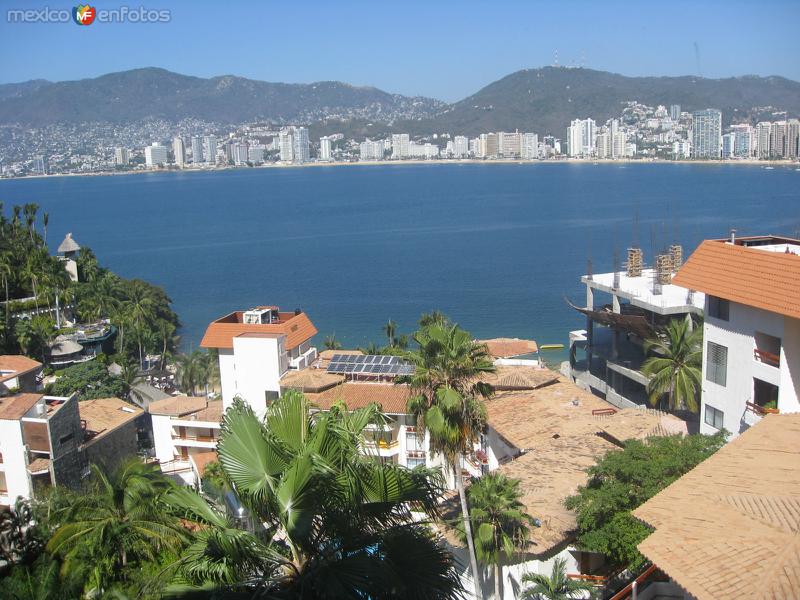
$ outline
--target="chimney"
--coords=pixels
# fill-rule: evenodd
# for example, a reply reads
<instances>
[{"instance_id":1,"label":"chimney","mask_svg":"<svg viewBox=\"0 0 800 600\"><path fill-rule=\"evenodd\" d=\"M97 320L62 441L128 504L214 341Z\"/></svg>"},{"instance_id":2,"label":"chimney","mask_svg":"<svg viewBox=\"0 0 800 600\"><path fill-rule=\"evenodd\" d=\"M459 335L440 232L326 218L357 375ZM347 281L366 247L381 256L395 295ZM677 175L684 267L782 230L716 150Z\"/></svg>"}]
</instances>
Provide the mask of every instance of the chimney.
<instances>
[{"instance_id":1,"label":"chimney","mask_svg":"<svg viewBox=\"0 0 800 600\"><path fill-rule=\"evenodd\" d=\"M295 316L300 315L302 312L303 311L299 308L295 308L294 312Z\"/></svg>"},{"instance_id":2,"label":"chimney","mask_svg":"<svg viewBox=\"0 0 800 600\"><path fill-rule=\"evenodd\" d=\"M730 230L730 243L735 245L736 241L736 236L737 230L733 228L731 229Z\"/></svg>"}]
</instances>

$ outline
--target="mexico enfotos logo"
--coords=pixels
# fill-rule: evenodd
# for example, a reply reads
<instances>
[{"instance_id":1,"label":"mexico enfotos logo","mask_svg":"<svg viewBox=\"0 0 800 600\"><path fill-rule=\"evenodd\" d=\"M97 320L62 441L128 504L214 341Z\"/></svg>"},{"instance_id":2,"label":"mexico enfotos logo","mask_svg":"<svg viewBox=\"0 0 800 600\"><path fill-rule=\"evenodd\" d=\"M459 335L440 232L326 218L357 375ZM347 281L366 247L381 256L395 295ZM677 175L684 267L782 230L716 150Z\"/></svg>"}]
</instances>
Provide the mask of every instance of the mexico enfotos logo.
<instances>
[{"instance_id":1,"label":"mexico enfotos logo","mask_svg":"<svg viewBox=\"0 0 800 600\"><path fill-rule=\"evenodd\" d=\"M99 9L87 4L74 6L71 10L60 8L45 7L34 9L8 9L6 14L8 23L65 23L72 22L81 26L87 26L96 22L101 23L166 23L171 21L171 11L167 9L149 9L143 6L135 7L127 6L111 9Z\"/></svg>"}]
</instances>

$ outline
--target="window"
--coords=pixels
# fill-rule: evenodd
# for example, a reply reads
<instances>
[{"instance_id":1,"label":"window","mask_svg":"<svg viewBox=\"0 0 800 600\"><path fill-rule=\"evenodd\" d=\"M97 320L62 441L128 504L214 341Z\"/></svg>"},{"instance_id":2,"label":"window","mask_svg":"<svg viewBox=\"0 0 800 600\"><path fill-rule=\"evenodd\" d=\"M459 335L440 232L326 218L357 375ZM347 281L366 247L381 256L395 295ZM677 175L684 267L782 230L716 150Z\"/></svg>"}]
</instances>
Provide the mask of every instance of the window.
<instances>
[{"instance_id":1,"label":"window","mask_svg":"<svg viewBox=\"0 0 800 600\"><path fill-rule=\"evenodd\" d=\"M722 411L715 408L709 405L706 405L705 410L704 420L706 424L711 426L719 430L723 429L724 419L724 414Z\"/></svg>"},{"instance_id":2,"label":"window","mask_svg":"<svg viewBox=\"0 0 800 600\"><path fill-rule=\"evenodd\" d=\"M62 445L69 441L73 439L73 432L68 434L60 437L59 441Z\"/></svg>"},{"instance_id":3,"label":"window","mask_svg":"<svg viewBox=\"0 0 800 600\"><path fill-rule=\"evenodd\" d=\"M729 321L729 302L730 301L713 296L709 296L708 300L709 306L708 312L711 317L726 321Z\"/></svg>"},{"instance_id":4,"label":"window","mask_svg":"<svg viewBox=\"0 0 800 600\"><path fill-rule=\"evenodd\" d=\"M413 458L409 457L407 460L407 468L412 469L418 466L426 466L426 458Z\"/></svg>"},{"instance_id":5,"label":"window","mask_svg":"<svg viewBox=\"0 0 800 600\"><path fill-rule=\"evenodd\" d=\"M270 390L265 390L265 399L267 406L271 405L273 401L277 400L279 397L279 392Z\"/></svg>"},{"instance_id":6,"label":"window","mask_svg":"<svg viewBox=\"0 0 800 600\"><path fill-rule=\"evenodd\" d=\"M711 382L715 383L722 386L726 386L727 374L727 360L728 348L710 341L707 344L707 356L706 379Z\"/></svg>"}]
</instances>

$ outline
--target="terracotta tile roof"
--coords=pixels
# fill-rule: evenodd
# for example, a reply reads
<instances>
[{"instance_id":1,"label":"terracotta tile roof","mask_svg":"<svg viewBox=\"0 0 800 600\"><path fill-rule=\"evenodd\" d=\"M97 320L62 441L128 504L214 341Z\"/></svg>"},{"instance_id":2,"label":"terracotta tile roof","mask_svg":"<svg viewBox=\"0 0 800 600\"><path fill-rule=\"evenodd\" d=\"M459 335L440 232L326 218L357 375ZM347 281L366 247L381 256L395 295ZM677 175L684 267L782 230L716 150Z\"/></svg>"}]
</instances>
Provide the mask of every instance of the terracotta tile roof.
<instances>
[{"instance_id":1,"label":"terracotta tile roof","mask_svg":"<svg viewBox=\"0 0 800 600\"><path fill-rule=\"evenodd\" d=\"M500 466L500 471L506 475L521 480L522 501L528 513L541 520L542 526L533 530L528 552L535 557L545 555L572 539L576 525L575 514L563 507L563 501L588 481L586 470L608 452L618 449L617 445L599 434L613 428L615 439L643 438L663 430L663 422L667 421L669 430L685 431L685 424L675 417L647 409L625 409L612 415L598 416L592 414L592 410L613 408L610 404L583 390L560 376L558 382L536 390L502 392L487 402L488 425L510 444L524 452L518 457Z\"/></svg>"},{"instance_id":2,"label":"terracotta tile roof","mask_svg":"<svg viewBox=\"0 0 800 600\"><path fill-rule=\"evenodd\" d=\"M207 398L203 397L175 396L152 402L148 405L148 412L155 415L181 416L199 411L206 408L208 404Z\"/></svg>"},{"instance_id":3,"label":"terracotta tile roof","mask_svg":"<svg viewBox=\"0 0 800 600\"><path fill-rule=\"evenodd\" d=\"M42 367L42 363L21 355L0 355L0 383L40 368Z\"/></svg>"},{"instance_id":4,"label":"terracotta tile roof","mask_svg":"<svg viewBox=\"0 0 800 600\"><path fill-rule=\"evenodd\" d=\"M483 381L492 385L497 390L517 390L534 389L559 381L559 374L549 369L536 367L499 365L495 367L495 371L491 373L485 373L479 378Z\"/></svg>"},{"instance_id":5,"label":"terracotta tile roof","mask_svg":"<svg viewBox=\"0 0 800 600\"><path fill-rule=\"evenodd\" d=\"M675 284L735 302L795 318L800 318L800 256L729 244L721 241L707 241L701 243L673 278Z\"/></svg>"},{"instance_id":6,"label":"terracotta tile roof","mask_svg":"<svg viewBox=\"0 0 800 600\"><path fill-rule=\"evenodd\" d=\"M800 598L800 448L797 443L800 438L800 414L769 415L634 511L635 516L655 528L655 532L639 544L640 551L663 571L698 600L726 598L770 599Z\"/></svg>"},{"instance_id":7,"label":"terracotta tile roof","mask_svg":"<svg viewBox=\"0 0 800 600\"><path fill-rule=\"evenodd\" d=\"M17 420L23 417L43 396L42 394L30 393L23 393L11 396L0 398L0 419L13 420Z\"/></svg>"},{"instance_id":8,"label":"terracotta tile roof","mask_svg":"<svg viewBox=\"0 0 800 600\"><path fill-rule=\"evenodd\" d=\"M306 393L308 400L323 410L330 409L335 402L343 401L349 409L363 408L373 402L379 403L384 413L395 414L405 414L408 400L411 394L409 386L405 385L382 384L378 383L353 383L347 382L319 393Z\"/></svg>"},{"instance_id":9,"label":"terracotta tile roof","mask_svg":"<svg viewBox=\"0 0 800 600\"><path fill-rule=\"evenodd\" d=\"M538 352L538 348L535 340L525 340L517 338L496 338L485 340L478 341L486 345L490 354L496 358L509 358Z\"/></svg>"},{"instance_id":10,"label":"terracotta tile roof","mask_svg":"<svg viewBox=\"0 0 800 600\"><path fill-rule=\"evenodd\" d=\"M190 460L194 463L195 467L202 478L205 474L205 470L209 463L218 461L218 456L216 450L208 450L206 451L201 451L195 452L189 456Z\"/></svg>"},{"instance_id":11,"label":"terracotta tile roof","mask_svg":"<svg viewBox=\"0 0 800 600\"><path fill-rule=\"evenodd\" d=\"M280 322L271 324L246 324L242 322L244 312L238 311L214 321L208 327L200 345L205 348L233 348L233 338L249 333L280 334L286 335L286 349L290 351L317 334L317 330L307 315L303 313L296 315L292 312L283 312L279 313Z\"/></svg>"},{"instance_id":12,"label":"terracotta tile roof","mask_svg":"<svg viewBox=\"0 0 800 600\"><path fill-rule=\"evenodd\" d=\"M112 397L80 401L78 405L80 417L86 424L86 430L95 434L85 445L89 445L124 425L137 418L145 412L141 409L118 398Z\"/></svg>"},{"instance_id":13,"label":"terracotta tile roof","mask_svg":"<svg viewBox=\"0 0 800 600\"><path fill-rule=\"evenodd\" d=\"M344 375L328 373L323 369L311 368L295 371L290 371L281 378L280 383L281 387L287 389L296 389L308 393L318 393L341 383L345 380Z\"/></svg>"},{"instance_id":14,"label":"terracotta tile roof","mask_svg":"<svg viewBox=\"0 0 800 600\"><path fill-rule=\"evenodd\" d=\"M224 412L222 400L216 400L214 401L209 401L206 407L191 415L191 420L211 422L221 422Z\"/></svg>"}]
</instances>

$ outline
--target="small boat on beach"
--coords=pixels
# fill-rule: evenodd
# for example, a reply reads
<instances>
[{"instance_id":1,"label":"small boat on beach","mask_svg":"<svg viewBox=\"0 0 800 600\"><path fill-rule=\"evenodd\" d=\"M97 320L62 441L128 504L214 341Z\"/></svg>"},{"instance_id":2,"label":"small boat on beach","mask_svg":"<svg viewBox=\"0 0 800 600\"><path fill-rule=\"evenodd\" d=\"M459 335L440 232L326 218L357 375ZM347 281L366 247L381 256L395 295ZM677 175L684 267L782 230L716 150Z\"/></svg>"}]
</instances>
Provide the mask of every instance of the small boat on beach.
<instances>
[{"instance_id":1,"label":"small boat on beach","mask_svg":"<svg viewBox=\"0 0 800 600\"><path fill-rule=\"evenodd\" d=\"M540 351L541 350L557 350L562 349L564 348L564 344L545 344L539 346Z\"/></svg>"}]
</instances>

